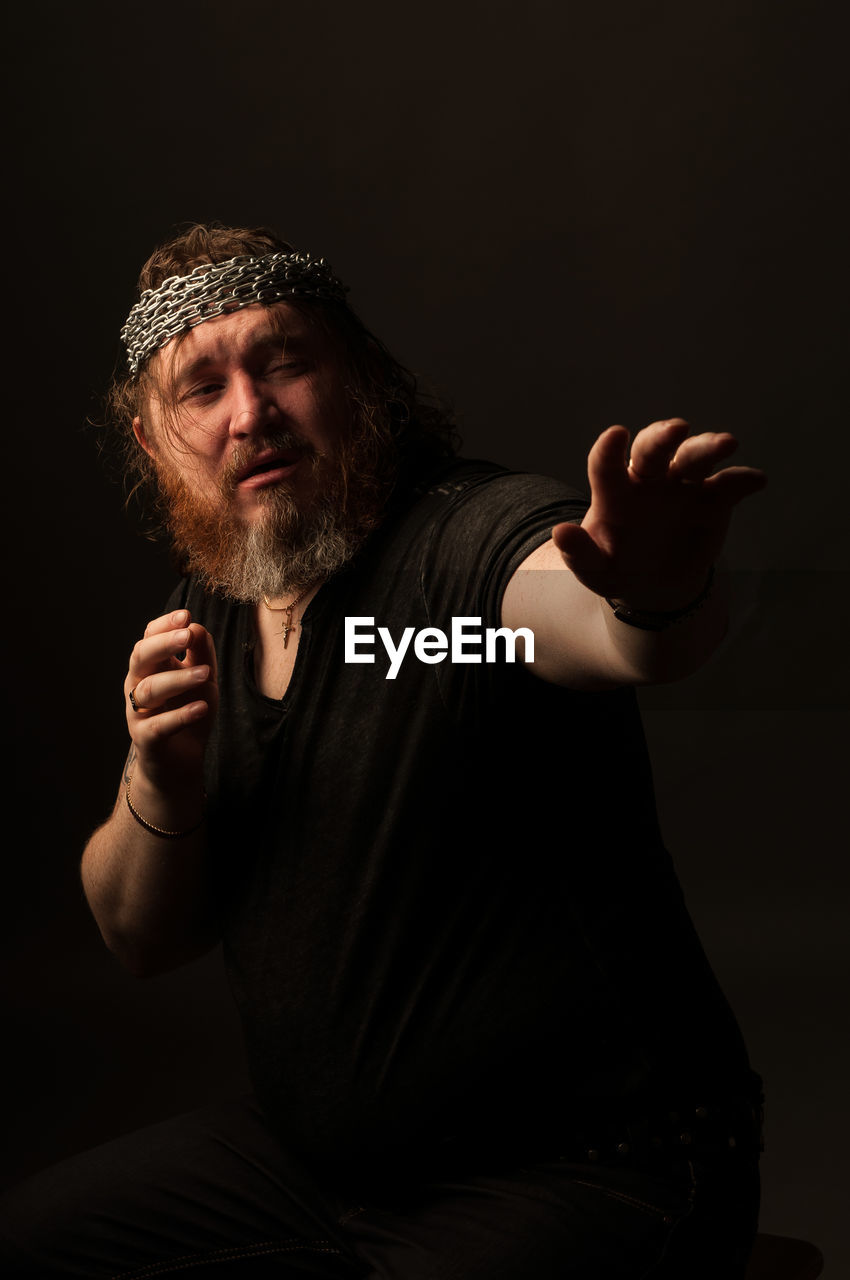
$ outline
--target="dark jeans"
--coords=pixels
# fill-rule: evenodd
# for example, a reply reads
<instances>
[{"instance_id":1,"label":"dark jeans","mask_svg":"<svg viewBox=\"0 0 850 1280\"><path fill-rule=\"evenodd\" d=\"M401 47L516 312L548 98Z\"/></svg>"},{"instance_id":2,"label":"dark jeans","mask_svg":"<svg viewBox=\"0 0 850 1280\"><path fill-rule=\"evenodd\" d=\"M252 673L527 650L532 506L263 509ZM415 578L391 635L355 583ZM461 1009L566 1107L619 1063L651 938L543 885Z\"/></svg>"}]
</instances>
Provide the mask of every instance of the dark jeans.
<instances>
[{"instance_id":1,"label":"dark jeans","mask_svg":"<svg viewBox=\"0 0 850 1280\"><path fill-rule=\"evenodd\" d=\"M90 1277L135 1280L207 1269L219 1276L323 1277L327 1280L563 1280L637 1280L640 1276L660 1280L734 1280L742 1276L756 1223L758 1200L757 1158L736 1152L704 1160L678 1157L663 1172L539 1158L539 1151L521 1159L464 1153L325 1182L286 1154L269 1132L254 1101L246 1099L169 1120L58 1164L12 1189L0 1203L0 1274L4 1277Z\"/></svg>"}]
</instances>

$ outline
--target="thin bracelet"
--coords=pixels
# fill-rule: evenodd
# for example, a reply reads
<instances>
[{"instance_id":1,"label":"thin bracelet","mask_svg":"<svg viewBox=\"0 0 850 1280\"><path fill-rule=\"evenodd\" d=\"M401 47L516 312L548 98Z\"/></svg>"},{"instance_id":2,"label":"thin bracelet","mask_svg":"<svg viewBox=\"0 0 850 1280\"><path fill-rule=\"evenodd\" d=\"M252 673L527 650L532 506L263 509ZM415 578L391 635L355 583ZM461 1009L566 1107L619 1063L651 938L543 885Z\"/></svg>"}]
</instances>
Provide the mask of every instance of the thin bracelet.
<instances>
[{"instance_id":1,"label":"thin bracelet","mask_svg":"<svg viewBox=\"0 0 850 1280\"><path fill-rule=\"evenodd\" d=\"M204 814L198 822L190 828L179 831L170 830L159 827L145 819L133 805L130 794L130 788L133 774L129 774L126 781L125 793L127 805L131 814L137 823L150 833L160 838L167 839L178 839L186 837L198 830L204 823L206 815Z\"/></svg>"},{"instance_id":2,"label":"thin bracelet","mask_svg":"<svg viewBox=\"0 0 850 1280\"><path fill-rule=\"evenodd\" d=\"M665 612L661 612L633 609L612 599L606 597L606 602L612 609L616 618L620 621L632 626L645 630L659 631L684 620L695 614L710 596L714 584L715 566L711 565L705 585L701 592L691 603L679 610Z\"/></svg>"}]
</instances>

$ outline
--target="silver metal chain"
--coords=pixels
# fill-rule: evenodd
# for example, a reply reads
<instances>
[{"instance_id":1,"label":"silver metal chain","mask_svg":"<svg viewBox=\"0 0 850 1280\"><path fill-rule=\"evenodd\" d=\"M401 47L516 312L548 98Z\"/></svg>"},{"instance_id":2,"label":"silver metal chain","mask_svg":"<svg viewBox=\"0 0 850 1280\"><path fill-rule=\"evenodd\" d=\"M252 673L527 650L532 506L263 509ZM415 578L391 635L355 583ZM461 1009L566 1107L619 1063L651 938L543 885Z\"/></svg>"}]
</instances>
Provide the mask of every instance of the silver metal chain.
<instances>
[{"instance_id":1,"label":"silver metal chain","mask_svg":"<svg viewBox=\"0 0 850 1280\"><path fill-rule=\"evenodd\" d=\"M121 334L127 352L130 371L134 375L148 357L178 334L222 313L258 303L269 305L295 295L344 301L346 290L323 258L314 258L307 252L269 254L260 257L240 256L215 265L202 264L183 276L171 276L154 289L145 290L130 312Z\"/></svg>"}]
</instances>

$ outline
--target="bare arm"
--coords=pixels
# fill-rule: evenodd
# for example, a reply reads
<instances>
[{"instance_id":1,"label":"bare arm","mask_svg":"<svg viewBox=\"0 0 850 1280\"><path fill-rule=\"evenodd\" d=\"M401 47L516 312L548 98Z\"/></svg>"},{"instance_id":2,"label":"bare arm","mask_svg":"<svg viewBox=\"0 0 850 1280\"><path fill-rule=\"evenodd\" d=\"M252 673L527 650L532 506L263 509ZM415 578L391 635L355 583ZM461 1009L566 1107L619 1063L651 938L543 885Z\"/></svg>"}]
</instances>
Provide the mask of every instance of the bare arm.
<instances>
[{"instance_id":1,"label":"bare arm","mask_svg":"<svg viewBox=\"0 0 850 1280\"><path fill-rule=\"evenodd\" d=\"M132 744L115 807L109 820L93 834L83 854L82 877L87 899L108 946L133 973L145 975L172 968L208 950L218 938L206 874L203 811L203 752L217 704L215 654L211 636L182 610L151 622L132 654L124 687ZM136 707L128 696L133 691Z\"/></svg>"},{"instance_id":2,"label":"bare arm","mask_svg":"<svg viewBox=\"0 0 850 1280\"><path fill-rule=\"evenodd\" d=\"M611 427L597 439L587 460L592 503L581 525L561 524L554 527L552 539L526 559L507 586L501 614L504 626L531 628L535 637L534 671L545 680L574 687L597 688L674 680L695 671L721 641L726 627L726 594L721 580L692 614L655 631L618 620L608 598L641 615L675 613L700 599L723 544L734 505L766 483L762 472L742 466L714 470L738 445L729 433L705 433L690 437L685 420L672 419L652 424L631 441L625 427Z\"/></svg>"}]
</instances>

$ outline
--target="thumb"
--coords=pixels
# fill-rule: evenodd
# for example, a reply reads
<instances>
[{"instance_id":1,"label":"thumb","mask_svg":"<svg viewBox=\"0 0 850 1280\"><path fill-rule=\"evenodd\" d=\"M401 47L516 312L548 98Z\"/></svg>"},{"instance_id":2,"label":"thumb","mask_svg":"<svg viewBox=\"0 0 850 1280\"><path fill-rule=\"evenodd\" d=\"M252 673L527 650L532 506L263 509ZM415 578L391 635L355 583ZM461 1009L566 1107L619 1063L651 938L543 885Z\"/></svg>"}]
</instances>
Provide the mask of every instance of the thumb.
<instances>
[{"instance_id":1,"label":"thumb","mask_svg":"<svg viewBox=\"0 0 850 1280\"><path fill-rule=\"evenodd\" d=\"M613 586L610 561L608 556L581 526L565 523L554 527L552 533L553 542L560 552L566 566L583 586L601 596L613 595Z\"/></svg>"},{"instance_id":2,"label":"thumb","mask_svg":"<svg viewBox=\"0 0 850 1280\"><path fill-rule=\"evenodd\" d=\"M563 523L554 527L552 531L553 542L560 552L567 566L580 578L606 572L609 568L607 557L597 544L579 524Z\"/></svg>"}]
</instances>

